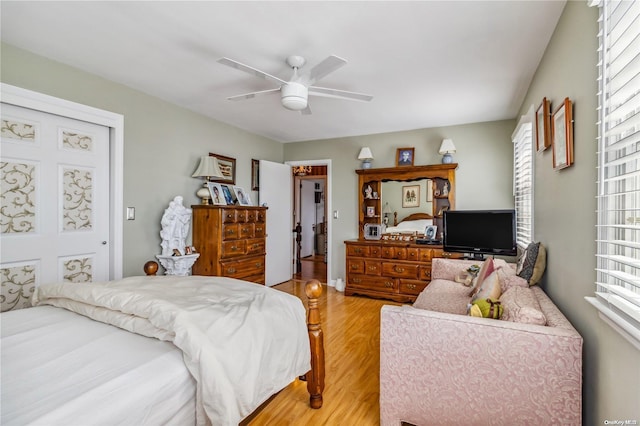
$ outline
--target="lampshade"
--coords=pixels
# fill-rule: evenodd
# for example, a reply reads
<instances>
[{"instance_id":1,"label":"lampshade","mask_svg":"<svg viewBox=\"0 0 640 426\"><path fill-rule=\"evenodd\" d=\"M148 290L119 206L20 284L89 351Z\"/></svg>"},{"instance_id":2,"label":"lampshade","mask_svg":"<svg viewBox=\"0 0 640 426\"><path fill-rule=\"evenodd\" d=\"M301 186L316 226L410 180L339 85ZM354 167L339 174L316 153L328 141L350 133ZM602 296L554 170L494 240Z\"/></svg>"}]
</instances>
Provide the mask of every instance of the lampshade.
<instances>
[{"instance_id":1,"label":"lampshade","mask_svg":"<svg viewBox=\"0 0 640 426\"><path fill-rule=\"evenodd\" d=\"M221 171L217 158L212 156L203 156L200 158L200 162L196 170L191 177L224 177Z\"/></svg>"},{"instance_id":2,"label":"lampshade","mask_svg":"<svg viewBox=\"0 0 640 426\"><path fill-rule=\"evenodd\" d=\"M451 154L456 152L456 149L453 143L452 139L443 139L442 143L439 149L439 154L443 155L446 154Z\"/></svg>"},{"instance_id":3,"label":"lampshade","mask_svg":"<svg viewBox=\"0 0 640 426\"><path fill-rule=\"evenodd\" d=\"M369 147L362 147L360 151L358 156L358 160L371 160L374 158L371 151Z\"/></svg>"},{"instance_id":4,"label":"lampshade","mask_svg":"<svg viewBox=\"0 0 640 426\"><path fill-rule=\"evenodd\" d=\"M390 214L391 212L391 210L388 202L386 202L383 208L383 214Z\"/></svg>"}]
</instances>

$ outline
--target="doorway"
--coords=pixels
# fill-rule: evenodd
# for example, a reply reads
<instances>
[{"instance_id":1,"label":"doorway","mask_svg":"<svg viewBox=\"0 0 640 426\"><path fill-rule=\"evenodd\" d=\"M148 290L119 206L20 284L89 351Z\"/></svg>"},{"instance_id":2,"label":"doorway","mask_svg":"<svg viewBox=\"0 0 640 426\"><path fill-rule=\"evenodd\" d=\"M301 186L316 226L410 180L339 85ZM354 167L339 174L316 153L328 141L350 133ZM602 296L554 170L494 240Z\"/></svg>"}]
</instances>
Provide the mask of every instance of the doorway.
<instances>
[{"instance_id":1,"label":"doorway","mask_svg":"<svg viewBox=\"0 0 640 426\"><path fill-rule=\"evenodd\" d=\"M316 164L314 165L299 165L293 167L293 186L294 204L293 215L294 279L304 280L316 279L323 283L327 283L328 257L328 206L327 164Z\"/></svg>"}]
</instances>

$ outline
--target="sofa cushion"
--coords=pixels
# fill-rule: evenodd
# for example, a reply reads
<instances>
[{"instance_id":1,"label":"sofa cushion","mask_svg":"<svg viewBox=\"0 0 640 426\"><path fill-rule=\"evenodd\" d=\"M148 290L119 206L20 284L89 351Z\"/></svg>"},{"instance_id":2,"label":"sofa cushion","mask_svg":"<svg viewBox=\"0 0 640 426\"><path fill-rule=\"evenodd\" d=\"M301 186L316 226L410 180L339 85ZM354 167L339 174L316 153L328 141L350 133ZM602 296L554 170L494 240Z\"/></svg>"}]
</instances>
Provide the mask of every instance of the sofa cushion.
<instances>
[{"instance_id":1,"label":"sofa cushion","mask_svg":"<svg viewBox=\"0 0 640 426\"><path fill-rule=\"evenodd\" d=\"M472 298L471 303L475 302L477 300L483 300L489 298L497 301L501 294L501 277L502 273L498 270L495 270L487 276L482 282L478 290Z\"/></svg>"},{"instance_id":2,"label":"sofa cushion","mask_svg":"<svg viewBox=\"0 0 640 426\"><path fill-rule=\"evenodd\" d=\"M439 312L466 315L470 297L468 294L469 288L461 284L454 281L438 279L431 281L429 285L422 291L412 306L416 308Z\"/></svg>"},{"instance_id":3,"label":"sofa cushion","mask_svg":"<svg viewBox=\"0 0 640 426\"><path fill-rule=\"evenodd\" d=\"M469 296L474 296L478 292L482 285L482 283L495 269L493 258L488 258L490 259L485 260L482 265L480 270L475 280L475 283L469 293Z\"/></svg>"},{"instance_id":4,"label":"sofa cushion","mask_svg":"<svg viewBox=\"0 0 640 426\"><path fill-rule=\"evenodd\" d=\"M517 275L526 280L531 285L537 284L540 280L544 272L546 265L546 251L544 247L541 243L537 243L531 242L518 261L517 271Z\"/></svg>"},{"instance_id":5,"label":"sofa cushion","mask_svg":"<svg viewBox=\"0 0 640 426\"><path fill-rule=\"evenodd\" d=\"M502 319L505 320L515 322L542 325L546 325L547 320L541 309L540 305L536 296L532 289L527 287L513 287L503 293L499 300L504 308Z\"/></svg>"}]
</instances>

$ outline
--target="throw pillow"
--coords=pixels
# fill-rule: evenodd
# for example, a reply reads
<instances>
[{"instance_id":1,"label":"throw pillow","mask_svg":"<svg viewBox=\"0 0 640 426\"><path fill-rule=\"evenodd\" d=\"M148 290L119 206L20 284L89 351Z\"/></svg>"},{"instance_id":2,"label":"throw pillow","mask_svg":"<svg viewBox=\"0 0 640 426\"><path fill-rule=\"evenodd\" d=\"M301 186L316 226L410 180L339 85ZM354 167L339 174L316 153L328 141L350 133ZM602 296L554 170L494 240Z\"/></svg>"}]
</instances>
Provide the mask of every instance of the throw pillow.
<instances>
[{"instance_id":1,"label":"throw pillow","mask_svg":"<svg viewBox=\"0 0 640 426\"><path fill-rule=\"evenodd\" d=\"M472 303L477 300L481 300L489 298L496 300L500 297L501 293L501 288L500 277L501 275L500 270L494 270L491 274L484 279L475 295L473 296Z\"/></svg>"},{"instance_id":2,"label":"throw pillow","mask_svg":"<svg viewBox=\"0 0 640 426\"><path fill-rule=\"evenodd\" d=\"M488 258L483 264L476 278L475 283L469 294L471 296L475 295L479 289L482 284L482 281L493 272L495 268L494 263L492 258Z\"/></svg>"},{"instance_id":3,"label":"throw pillow","mask_svg":"<svg viewBox=\"0 0 640 426\"><path fill-rule=\"evenodd\" d=\"M503 293L499 300L504 308L502 319L507 321L541 325L546 325L547 320L532 289L528 287L513 287Z\"/></svg>"},{"instance_id":4,"label":"throw pillow","mask_svg":"<svg viewBox=\"0 0 640 426\"><path fill-rule=\"evenodd\" d=\"M493 300L489 298L486 299L478 300L473 303L470 309L469 314L470 316L488 318L496 319L500 319L503 314L503 308L500 301Z\"/></svg>"},{"instance_id":5,"label":"throw pillow","mask_svg":"<svg viewBox=\"0 0 640 426\"><path fill-rule=\"evenodd\" d=\"M537 243L531 242L518 261L517 275L526 280L531 285L537 284L540 280L544 272L546 265L546 251L544 247L541 243Z\"/></svg>"}]
</instances>

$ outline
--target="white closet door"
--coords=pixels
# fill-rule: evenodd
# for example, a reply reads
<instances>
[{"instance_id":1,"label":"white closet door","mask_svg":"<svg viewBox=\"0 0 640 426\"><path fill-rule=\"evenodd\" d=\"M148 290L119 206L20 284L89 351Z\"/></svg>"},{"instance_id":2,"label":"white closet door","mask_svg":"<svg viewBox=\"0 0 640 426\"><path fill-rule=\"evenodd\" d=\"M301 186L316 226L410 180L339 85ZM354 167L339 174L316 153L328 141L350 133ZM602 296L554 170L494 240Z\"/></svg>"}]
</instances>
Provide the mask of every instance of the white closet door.
<instances>
[{"instance_id":1,"label":"white closet door","mask_svg":"<svg viewBox=\"0 0 640 426\"><path fill-rule=\"evenodd\" d=\"M264 160L260 160L259 173L260 190L259 195L260 205L268 205L267 215L266 262L266 286L272 286L290 280L293 275L292 246L292 171L291 166Z\"/></svg>"},{"instance_id":2,"label":"white closet door","mask_svg":"<svg viewBox=\"0 0 640 426\"><path fill-rule=\"evenodd\" d=\"M109 276L109 128L101 126L2 103L1 155L0 159L1 177L0 216L2 299L2 310L26 302L35 285L61 281L81 282L107 280Z\"/></svg>"}]
</instances>

